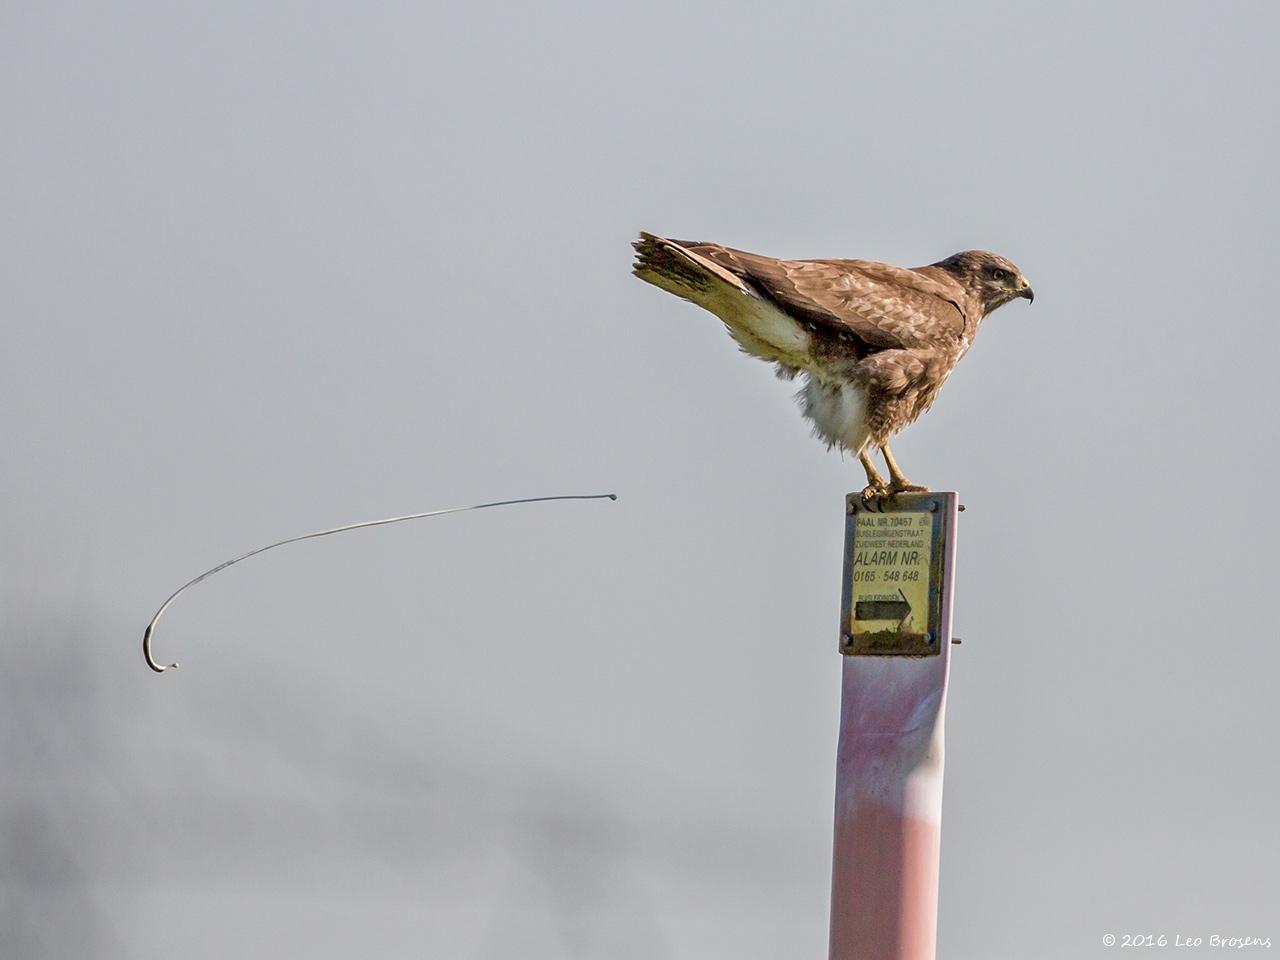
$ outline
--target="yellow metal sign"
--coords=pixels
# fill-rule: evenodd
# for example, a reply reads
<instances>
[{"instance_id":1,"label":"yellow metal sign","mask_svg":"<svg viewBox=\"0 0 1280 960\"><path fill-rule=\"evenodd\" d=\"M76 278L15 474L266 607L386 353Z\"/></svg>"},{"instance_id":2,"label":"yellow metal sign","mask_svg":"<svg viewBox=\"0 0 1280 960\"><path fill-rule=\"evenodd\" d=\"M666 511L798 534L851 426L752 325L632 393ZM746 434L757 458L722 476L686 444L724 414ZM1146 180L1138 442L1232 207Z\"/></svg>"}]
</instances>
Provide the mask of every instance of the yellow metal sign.
<instances>
[{"instance_id":1,"label":"yellow metal sign","mask_svg":"<svg viewBox=\"0 0 1280 960\"><path fill-rule=\"evenodd\" d=\"M846 558L847 576L843 649L845 653L918 656L938 653L938 602L941 553L934 539L943 533L939 505L920 497L921 503L903 504L901 509L876 510L852 508L850 536Z\"/></svg>"}]
</instances>

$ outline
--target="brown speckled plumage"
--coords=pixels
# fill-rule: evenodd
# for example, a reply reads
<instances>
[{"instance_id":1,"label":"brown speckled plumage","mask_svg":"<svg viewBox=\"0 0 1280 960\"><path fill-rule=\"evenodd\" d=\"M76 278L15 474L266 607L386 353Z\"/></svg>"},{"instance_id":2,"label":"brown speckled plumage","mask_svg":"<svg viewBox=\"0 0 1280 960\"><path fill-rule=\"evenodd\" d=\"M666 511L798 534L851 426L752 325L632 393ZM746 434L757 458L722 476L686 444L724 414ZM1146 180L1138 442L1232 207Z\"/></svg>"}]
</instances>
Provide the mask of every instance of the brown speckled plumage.
<instances>
[{"instance_id":1,"label":"brown speckled plumage","mask_svg":"<svg viewBox=\"0 0 1280 960\"><path fill-rule=\"evenodd\" d=\"M916 488L903 478L886 446L890 437L929 409L946 378L969 347L984 316L1018 296L1032 300L1032 291L1016 266L998 255L983 251L966 251L925 267L905 268L864 260L780 260L713 244L673 240L643 233L636 243L636 276L716 313L745 352L776 364L783 376L804 375L803 404L816 432L830 444L858 453L868 473L868 494ZM869 462L867 443L883 449L893 482L886 486Z\"/></svg>"}]
</instances>

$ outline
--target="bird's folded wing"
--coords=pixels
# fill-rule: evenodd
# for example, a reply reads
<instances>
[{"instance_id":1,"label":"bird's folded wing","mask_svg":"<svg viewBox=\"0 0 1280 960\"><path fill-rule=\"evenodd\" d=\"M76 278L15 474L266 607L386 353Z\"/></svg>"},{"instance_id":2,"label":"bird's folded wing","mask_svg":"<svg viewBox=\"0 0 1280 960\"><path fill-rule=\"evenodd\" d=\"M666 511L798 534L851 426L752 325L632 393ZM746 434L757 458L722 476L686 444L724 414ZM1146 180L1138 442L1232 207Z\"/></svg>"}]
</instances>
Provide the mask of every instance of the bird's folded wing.
<instances>
[{"instance_id":1,"label":"bird's folded wing","mask_svg":"<svg viewBox=\"0 0 1280 960\"><path fill-rule=\"evenodd\" d=\"M962 334L966 325L954 290L913 270L868 261L848 260L779 260L711 244L687 244L691 250L749 280L792 315L817 325L853 333L873 351L922 345Z\"/></svg>"}]
</instances>

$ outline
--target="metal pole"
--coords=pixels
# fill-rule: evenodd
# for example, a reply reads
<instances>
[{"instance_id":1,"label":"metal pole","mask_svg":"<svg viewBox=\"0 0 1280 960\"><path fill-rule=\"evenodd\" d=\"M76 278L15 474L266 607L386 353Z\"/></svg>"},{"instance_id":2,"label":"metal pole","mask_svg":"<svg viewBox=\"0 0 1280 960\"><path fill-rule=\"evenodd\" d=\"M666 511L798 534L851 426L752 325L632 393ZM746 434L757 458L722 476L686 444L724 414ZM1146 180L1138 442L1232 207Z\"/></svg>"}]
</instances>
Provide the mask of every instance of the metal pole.
<instances>
[{"instance_id":1,"label":"metal pole","mask_svg":"<svg viewBox=\"0 0 1280 960\"><path fill-rule=\"evenodd\" d=\"M852 494L848 502L842 634L843 684L837 767L830 942L830 960L931 960L935 958L943 765L944 715L949 664L957 502L955 493L901 495L868 505Z\"/></svg>"}]
</instances>

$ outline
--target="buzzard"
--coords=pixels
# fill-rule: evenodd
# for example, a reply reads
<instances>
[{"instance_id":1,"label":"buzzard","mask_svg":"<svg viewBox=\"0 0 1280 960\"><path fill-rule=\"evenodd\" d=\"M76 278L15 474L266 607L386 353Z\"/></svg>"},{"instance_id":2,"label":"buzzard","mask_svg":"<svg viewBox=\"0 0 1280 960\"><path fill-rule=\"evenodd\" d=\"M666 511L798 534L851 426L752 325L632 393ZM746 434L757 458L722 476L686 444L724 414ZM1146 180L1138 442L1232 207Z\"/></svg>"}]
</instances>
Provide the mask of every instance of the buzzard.
<instances>
[{"instance_id":1,"label":"buzzard","mask_svg":"<svg viewBox=\"0 0 1280 960\"><path fill-rule=\"evenodd\" d=\"M829 444L857 454L868 478L864 498L928 489L908 482L887 447L889 438L929 409L951 370L968 349L984 317L1015 298L1033 299L1033 290L1014 263L989 251L964 251L925 267L905 268L872 261L836 259L782 260L737 250L716 244L675 240L641 232L633 272L643 280L694 303L718 316L744 352L776 365L779 375L789 379L802 374L804 385L797 396L817 435ZM886 484L870 459L871 444L881 450L891 478Z\"/></svg>"}]
</instances>

